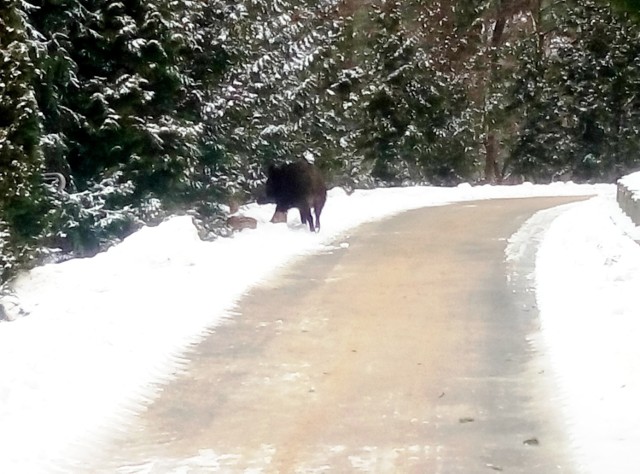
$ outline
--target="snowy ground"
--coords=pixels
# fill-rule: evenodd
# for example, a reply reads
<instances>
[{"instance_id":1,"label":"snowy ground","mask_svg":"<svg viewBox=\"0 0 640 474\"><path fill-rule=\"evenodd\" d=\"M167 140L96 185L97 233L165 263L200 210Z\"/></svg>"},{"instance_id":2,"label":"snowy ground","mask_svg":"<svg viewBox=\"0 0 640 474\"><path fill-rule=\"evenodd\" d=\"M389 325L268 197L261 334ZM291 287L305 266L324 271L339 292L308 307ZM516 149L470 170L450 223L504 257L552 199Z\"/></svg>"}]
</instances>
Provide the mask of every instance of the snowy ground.
<instances>
[{"instance_id":1,"label":"snowy ground","mask_svg":"<svg viewBox=\"0 0 640 474\"><path fill-rule=\"evenodd\" d=\"M269 224L273 206L249 206L241 211L258 219L259 228L211 243L200 242L188 217L176 217L155 228L144 228L104 254L35 269L15 282L16 295L28 315L0 325L0 472L25 473L53 472L68 459L81 459L118 429L122 429L148 401L157 395L159 386L184 368L184 352L226 318L234 317L234 303L255 284L264 280L283 265L302 255L330 250L334 246L347 246L349 228L409 209L471 200L537 196L598 194L594 199L537 214L509 240L505 259L518 259L524 245L539 242L536 267L530 278L536 287L544 335L566 400L567 423L585 473L632 473L640 464L640 413L636 408L640 395L640 300L640 247L632 239L640 240L640 233L619 211L614 201L615 186L537 185L507 187L461 185L455 188L412 188L359 191L348 197L340 190L332 190L324 212L321 233L314 235L290 217L290 226Z\"/></svg>"}]
</instances>

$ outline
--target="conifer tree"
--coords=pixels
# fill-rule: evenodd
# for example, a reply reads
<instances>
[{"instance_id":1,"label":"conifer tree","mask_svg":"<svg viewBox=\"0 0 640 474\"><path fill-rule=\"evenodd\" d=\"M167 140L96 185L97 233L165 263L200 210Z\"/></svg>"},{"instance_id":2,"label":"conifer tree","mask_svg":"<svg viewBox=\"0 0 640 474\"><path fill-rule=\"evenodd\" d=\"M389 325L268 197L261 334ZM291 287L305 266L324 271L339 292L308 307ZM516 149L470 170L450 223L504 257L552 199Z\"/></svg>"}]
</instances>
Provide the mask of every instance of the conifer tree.
<instances>
[{"instance_id":1,"label":"conifer tree","mask_svg":"<svg viewBox=\"0 0 640 474\"><path fill-rule=\"evenodd\" d=\"M336 16L336 2L285 1L269 2L256 1L239 5L235 8L226 8L221 16L222 31L227 35L227 50L230 66L222 81L210 96L207 112L208 137L205 151L213 180L230 194L246 192L263 179L266 164L291 161L311 150L318 155L325 144L321 129L322 103L325 99L327 84L322 77L332 56L331 47L339 37L340 22Z\"/></svg>"},{"instance_id":2,"label":"conifer tree","mask_svg":"<svg viewBox=\"0 0 640 474\"><path fill-rule=\"evenodd\" d=\"M192 178L198 159L201 128L198 124L198 104L193 104L192 81L184 68L183 54L191 47L185 35L185 20L190 2L151 1L120 2L67 0L60 2L42 2L30 15L33 25L41 34L41 42L46 51L37 85L38 98L44 118L43 146L48 168L68 175L73 194L59 206L57 245L83 253L96 251L111 239L124 236L142 221L161 215L189 200L193 182Z\"/></svg>"},{"instance_id":3,"label":"conifer tree","mask_svg":"<svg viewBox=\"0 0 640 474\"><path fill-rule=\"evenodd\" d=\"M12 275L19 265L23 265L30 259L38 240L42 235L49 206L49 200L42 181L43 163L39 147L40 133L40 123L38 117L38 108L32 87L35 66L30 55L31 40L28 34L20 1L9 1L0 6L0 282Z\"/></svg>"},{"instance_id":4,"label":"conifer tree","mask_svg":"<svg viewBox=\"0 0 640 474\"><path fill-rule=\"evenodd\" d=\"M557 33L547 39L546 48L538 67L539 86L538 93L525 99L528 112L512 157L511 165L515 172L536 180L572 179L609 181L623 174L637 163L640 144L638 133L639 106L637 93L640 82L640 70L637 62L640 31L637 24L628 20L623 14L612 11L610 7L591 0L581 0L563 4L547 11L553 14ZM532 54L523 54L521 58L530 58L523 66L534 64Z\"/></svg>"},{"instance_id":5,"label":"conifer tree","mask_svg":"<svg viewBox=\"0 0 640 474\"><path fill-rule=\"evenodd\" d=\"M363 156L363 164L370 164L371 175L381 183L433 182L438 183L456 182L471 172L475 163L474 155L466 153L473 136L472 130L466 125L468 105L462 83L453 73L453 67L447 66L436 45L443 35L438 29L441 24L441 5L425 2L411 2L383 1L371 3L367 11L367 23L362 24L357 67L353 69L346 83L358 84L350 99L350 120L354 123L356 154Z\"/></svg>"}]
</instances>

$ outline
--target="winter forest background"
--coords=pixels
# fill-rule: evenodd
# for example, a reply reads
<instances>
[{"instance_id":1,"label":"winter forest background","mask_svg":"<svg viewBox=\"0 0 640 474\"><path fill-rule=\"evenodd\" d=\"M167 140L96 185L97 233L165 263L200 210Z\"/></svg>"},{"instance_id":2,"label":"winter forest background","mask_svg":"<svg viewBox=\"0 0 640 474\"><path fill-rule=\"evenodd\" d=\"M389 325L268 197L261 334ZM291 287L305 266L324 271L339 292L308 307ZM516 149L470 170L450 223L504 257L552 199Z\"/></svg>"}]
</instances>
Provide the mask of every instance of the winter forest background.
<instances>
[{"instance_id":1,"label":"winter forest background","mask_svg":"<svg viewBox=\"0 0 640 474\"><path fill-rule=\"evenodd\" d=\"M264 181L267 165L312 155L331 185L358 187L415 184L451 185L462 182L612 181L640 164L640 24L637 0L622 0L614 5L604 0L243 0L129 0L121 2L100 0L1 0L0 15L0 284L19 270L47 259L92 255L146 223L153 224L172 212L190 212L208 238L224 233L225 206L245 203Z\"/></svg>"}]
</instances>

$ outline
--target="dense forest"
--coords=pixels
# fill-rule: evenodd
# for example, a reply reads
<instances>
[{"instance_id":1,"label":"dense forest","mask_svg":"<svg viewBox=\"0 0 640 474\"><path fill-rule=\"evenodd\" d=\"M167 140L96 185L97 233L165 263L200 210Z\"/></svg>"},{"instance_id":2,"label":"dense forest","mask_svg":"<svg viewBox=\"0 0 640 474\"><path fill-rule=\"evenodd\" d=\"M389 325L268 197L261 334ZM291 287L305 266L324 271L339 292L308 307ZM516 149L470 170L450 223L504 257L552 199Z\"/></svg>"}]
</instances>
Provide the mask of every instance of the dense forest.
<instances>
[{"instance_id":1,"label":"dense forest","mask_svg":"<svg viewBox=\"0 0 640 474\"><path fill-rule=\"evenodd\" d=\"M92 255L146 223L153 223L174 212L190 212L208 234L223 232L224 205L247 202L264 180L268 164L291 161L301 156L313 157L331 185L358 187L422 184L549 182L554 180L611 181L640 164L640 25L636 0L621 0L614 5L605 0L207 0L123 0L2 0L0 14L0 284L20 269L47 259Z\"/></svg>"}]
</instances>

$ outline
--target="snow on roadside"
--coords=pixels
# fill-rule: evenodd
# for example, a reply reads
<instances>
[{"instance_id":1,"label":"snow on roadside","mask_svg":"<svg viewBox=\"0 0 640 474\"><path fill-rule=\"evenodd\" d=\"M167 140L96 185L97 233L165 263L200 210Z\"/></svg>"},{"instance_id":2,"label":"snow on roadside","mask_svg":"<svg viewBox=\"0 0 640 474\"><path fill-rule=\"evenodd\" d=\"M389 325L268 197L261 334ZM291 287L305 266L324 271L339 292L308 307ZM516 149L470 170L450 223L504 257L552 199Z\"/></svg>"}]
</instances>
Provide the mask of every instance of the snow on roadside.
<instances>
[{"instance_id":1,"label":"snow on roadside","mask_svg":"<svg viewBox=\"0 0 640 474\"><path fill-rule=\"evenodd\" d=\"M636 172L623 177L618 181L622 184L630 191L634 194L634 198L636 201L640 201L640 172Z\"/></svg>"},{"instance_id":2,"label":"snow on roadside","mask_svg":"<svg viewBox=\"0 0 640 474\"><path fill-rule=\"evenodd\" d=\"M640 302L638 298L640 283L640 246L633 239L640 241L640 232L620 210L612 196L595 198L572 206L552 222L541 243L536 262L536 291L544 339L547 343L560 387L566 399L565 407L573 441L580 451L578 457L584 473L600 473L625 474L636 471L640 463L640 412L637 408L640 392L640 352L637 347L640 336Z\"/></svg>"},{"instance_id":3,"label":"snow on roadside","mask_svg":"<svg viewBox=\"0 0 640 474\"><path fill-rule=\"evenodd\" d=\"M0 472L49 472L67 459L79 459L114 430L121 429L158 393L159 386L185 367L184 352L226 318L233 317L234 303L247 291L295 257L324 250L356 225L415 208L481 199L614 193L612 185L584 186L560 183L547 186L526 185L507 187L461 185L455 188L414 187L359 191L348 197L340 190L332 190L322 217L322 233L312 234L296 223L295 211L288 226L267 224L274 207L249 205L242 212L259 220L259 229L209 243L200 241L188 217L175 217L154 228L144 228L109 251L89 259L79 259L35 269L17 281L14 288L21 304L31 314L9 323L0 323L0 440Z\"/></svg>"}]
</instances>

